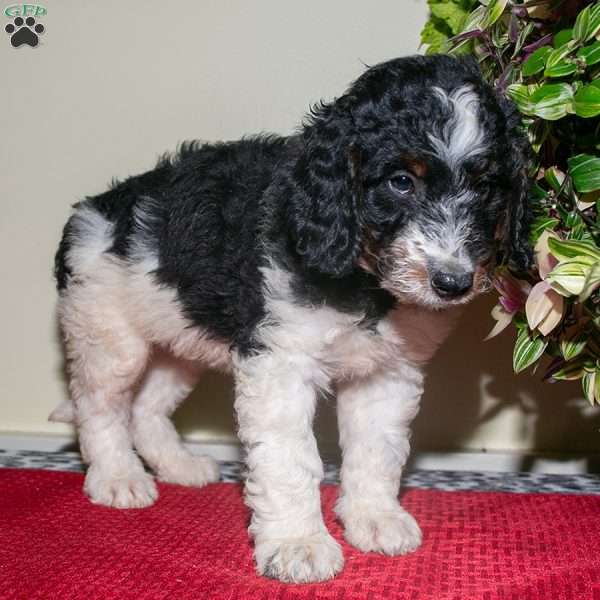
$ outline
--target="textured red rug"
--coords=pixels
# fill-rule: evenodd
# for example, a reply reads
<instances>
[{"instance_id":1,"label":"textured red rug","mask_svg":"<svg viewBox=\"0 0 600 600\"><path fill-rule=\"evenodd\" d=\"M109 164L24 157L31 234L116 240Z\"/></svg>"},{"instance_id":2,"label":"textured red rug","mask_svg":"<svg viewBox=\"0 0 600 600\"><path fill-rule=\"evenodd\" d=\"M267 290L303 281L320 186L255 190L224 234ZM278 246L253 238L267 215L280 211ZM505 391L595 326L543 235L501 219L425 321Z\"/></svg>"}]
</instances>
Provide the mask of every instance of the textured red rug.
<instances>
[{"instance_id":1,"label":"textured red rug","mask_svg":"<svg viewBox=\"0 0 600 600\"><path fill-rule=\"evenodd\" d=\"M600 600L600 497L583 495L529 494L411 490L403 494L403 503L418 519L424 532L424 545L411 556L393 558L361 553L344 543L346 565L341 576L328 583L292 586L256 576L246 530L248 513L243 503L240 485L214 484L200 490L161 484L159 501L152 508L124 511L95 506L82 496L82 475L64 472L0 469L0 599L70 599L134 600L215 598L220 599L427 599ZM328 526L337 540L342 540L342 530L331 513L337 490L334 486L323 486L323 504Z\"/></svg>"}]
</instances>

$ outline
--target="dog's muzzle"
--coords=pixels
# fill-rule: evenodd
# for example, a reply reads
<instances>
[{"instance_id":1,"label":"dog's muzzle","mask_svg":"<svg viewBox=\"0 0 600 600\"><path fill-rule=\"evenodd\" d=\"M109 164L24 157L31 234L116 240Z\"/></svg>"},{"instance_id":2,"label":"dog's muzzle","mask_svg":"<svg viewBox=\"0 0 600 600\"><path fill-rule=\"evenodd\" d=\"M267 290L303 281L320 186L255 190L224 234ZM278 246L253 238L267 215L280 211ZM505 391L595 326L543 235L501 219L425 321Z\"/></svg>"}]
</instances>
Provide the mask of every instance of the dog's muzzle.
<instances>
[{"instance_id":1,"label":"dog's muzzle","mask_svg":"<svg viewBox=\"0 0 600 600\"><path fill-rule=\"evenodd\" d=\"M433 289L442 299L452 299L460 297L470 291L473 285L473 273L469 271L436 271L431 277L430 281Z\"/></svg>"}]
</instances>

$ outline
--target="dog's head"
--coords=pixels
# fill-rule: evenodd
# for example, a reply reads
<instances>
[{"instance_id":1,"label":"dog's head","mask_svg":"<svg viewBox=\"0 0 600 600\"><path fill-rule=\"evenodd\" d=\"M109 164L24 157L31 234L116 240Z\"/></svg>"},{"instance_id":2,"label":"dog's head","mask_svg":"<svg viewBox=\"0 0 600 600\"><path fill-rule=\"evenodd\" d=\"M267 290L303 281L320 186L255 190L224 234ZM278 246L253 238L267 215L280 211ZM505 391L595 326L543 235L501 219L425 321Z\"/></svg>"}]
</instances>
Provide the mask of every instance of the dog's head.
<instances>
[{"instance_id":1,"label":"dog's head","mask_svg":"<svg viewBox=\"0 0 600 600\"><path fill-rule=\"evenodd\" d=\"M368 69L340 99L316 108L302 131L302 151L293 171L293 185L288 211L288 220L296 250L307 268L339 278L361 268L371 272L398 300L438 307L466 302L489 285L488 272L499 250L513 268L527 269L532 257L528 243L527 174L528 143L519 129L519 118L513 104L498 96L483 80L475 61L444 56L420 56L393 60Z\"/></svg>"}]
</instances>

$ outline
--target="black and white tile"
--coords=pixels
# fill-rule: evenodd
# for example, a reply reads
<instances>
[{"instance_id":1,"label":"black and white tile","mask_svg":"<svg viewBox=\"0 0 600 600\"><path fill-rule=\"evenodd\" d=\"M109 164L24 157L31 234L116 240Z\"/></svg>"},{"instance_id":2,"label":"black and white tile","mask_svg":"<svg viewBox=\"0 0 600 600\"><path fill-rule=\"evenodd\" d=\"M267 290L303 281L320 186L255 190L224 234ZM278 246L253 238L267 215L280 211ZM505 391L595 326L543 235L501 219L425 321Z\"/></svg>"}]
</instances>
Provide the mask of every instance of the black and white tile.
<instances>
[{"instance_id":1,"label":"black and white tile","mask_svg":"<svg viewBox=\"0 0 600 600\"><path fill-rule=\"evenodd\" d=\"M591 474L559 475L536 473L517 473L412 469L403 477L403 487L444 490L449 491L465 490L478 491L503 491L521 493L531 492L548 493L565 493L600 494L600 475ZM80 454L74 451L49 452L30 450L14 450L0 449L0 468L38 469L81 472L85 470ZM222 482L239 482L243 479L244 465L239 461L219 461ZM335 484L339 482L339 468L337 464L327 461L324 466L325 475L324 483Z\"/></svg>"}]
</instances>

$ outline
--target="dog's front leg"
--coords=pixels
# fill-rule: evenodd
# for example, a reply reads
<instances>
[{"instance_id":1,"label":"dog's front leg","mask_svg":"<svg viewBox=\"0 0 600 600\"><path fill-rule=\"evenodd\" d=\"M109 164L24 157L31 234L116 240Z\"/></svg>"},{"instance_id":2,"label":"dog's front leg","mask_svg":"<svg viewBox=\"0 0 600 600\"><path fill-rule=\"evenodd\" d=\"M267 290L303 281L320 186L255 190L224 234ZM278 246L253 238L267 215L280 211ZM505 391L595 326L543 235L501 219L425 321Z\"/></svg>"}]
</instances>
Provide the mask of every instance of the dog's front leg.
<instances>
[{"instance_id":1,"label":"dog's front leg","mask_svg":"<svg viewBox=\"0 0 600 600\"><path fill-rule=\"evenodd\" d=\"M365 379L340 384L338 396L338 420L343 458L341 474L341 494L335 510L345 526L345 536L348 542L361 550L381 552L390 555L404 554L414 550L421 544L422 534L414 518L399 505L398 496L401 474L409 453L409 426L417 412L422 389L423 378L420 370L409 365L404 365L392 372L377 373Z\"/></svg>"},{"instance_id":2,"label":"dog's front leg","mask_svg":"<svg viewBox=\"0 0 600 600\"><path fill-rule=\"evenodd\" d=\"M318 367L310 358L271 351L236 361L236 408L240 438L246 449L248 470L245 491L246 504L252 509L250 532L254 539L256 560L259 573L288 582L306 582L326 580L334 576L343 567L343 558L340 546L327 531L322 517L319 488L323 470L312 429L319 373Z\"/></svg>"}]
</instances>

